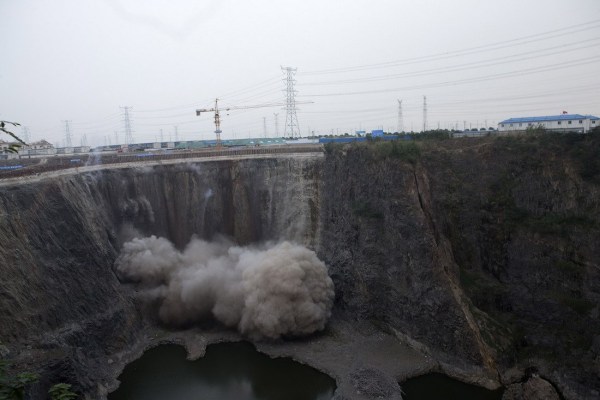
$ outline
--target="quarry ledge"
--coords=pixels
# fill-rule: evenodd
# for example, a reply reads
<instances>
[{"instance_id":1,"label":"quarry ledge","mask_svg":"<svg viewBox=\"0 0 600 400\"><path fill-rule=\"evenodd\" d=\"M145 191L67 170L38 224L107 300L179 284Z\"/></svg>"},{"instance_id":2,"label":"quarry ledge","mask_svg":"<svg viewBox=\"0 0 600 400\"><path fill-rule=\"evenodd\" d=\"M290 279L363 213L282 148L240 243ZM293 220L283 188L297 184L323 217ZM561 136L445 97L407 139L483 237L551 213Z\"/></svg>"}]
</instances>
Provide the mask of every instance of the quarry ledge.
<instances>
[{"instance_id":1,"label":"quarry ledge","mask_svg":"<svg viewBox=\"0 0 600 400\"><path fill-rule=\"evenodd\" d=\"M210 157L184 158L160 160L144 160L133 162L114 164L103 164L69 168L56 171L45 172L34 175L30 175L8 178L3 178L0 175L0 187L13 186L13 185L33 183L48 179L76 175L102 170L141 169L162 165L208 163L222 161L232 161L254 159L305 159L324 158L325 156L323 152L317 149L313 152L286 153L276 154L271 153L263 154L241 155L227 155Z\"/></svg>"},{"instance_id":2,"label":"quarry ledge","mask_svg":"<svg viewBox=\"0 0 600 400\"><path fill-rule=\"evenodd\" d=\"M105 387L99 387L99 394L103 399L120 385L118 378L126 365L141 357L148 349L165 344L177 344L185 347L190 361L204 356L207 346L218 343L248 341L252 343L258 351L272 358L287 357L325 373L335 379L337 387L334 398L365 400L379 398L372 393L366 393L362 390L367 379L369 386L376 388L376 392L390 392L390 399L400 399L399 383L407 379L433 372L440 372L466 383L479 385L491 390L499 388L501 384L477 367L467 370L436 360L435 356L425 354L394 336L383 332L369 322L353 322L333 316L325 331L303 338L288 340L264 341L253 342L234 331L215 328L210 330L195 328L182 331L168 331L156 326L148 327L134 346L119 353L106 360L109 374L114 379Z\"/></svg>"}]
</instances>

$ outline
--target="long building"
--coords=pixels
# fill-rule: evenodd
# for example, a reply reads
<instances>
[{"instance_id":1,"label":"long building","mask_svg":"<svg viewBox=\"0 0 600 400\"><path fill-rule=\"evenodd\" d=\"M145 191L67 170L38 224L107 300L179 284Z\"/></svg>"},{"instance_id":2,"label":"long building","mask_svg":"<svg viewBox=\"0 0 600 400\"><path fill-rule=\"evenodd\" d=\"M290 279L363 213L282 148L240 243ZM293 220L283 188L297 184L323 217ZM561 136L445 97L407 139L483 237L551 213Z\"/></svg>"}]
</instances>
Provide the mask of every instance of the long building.
<instances>
[{"instance_id":1,"label":"long building","mask_svg":"<svg viewBox=\"0 0 600 400\"><path fill-rule=\"evenodd\" d=\"M592 115L570 114L562 114L560 115L532 117L512 118L499 122L498 127L498 131L502 132L511 131L523 131L530 127L542 127L550 131L565 132L571 132L586 133L600 125L600 118Z\"/></svg>"}]
</instances>

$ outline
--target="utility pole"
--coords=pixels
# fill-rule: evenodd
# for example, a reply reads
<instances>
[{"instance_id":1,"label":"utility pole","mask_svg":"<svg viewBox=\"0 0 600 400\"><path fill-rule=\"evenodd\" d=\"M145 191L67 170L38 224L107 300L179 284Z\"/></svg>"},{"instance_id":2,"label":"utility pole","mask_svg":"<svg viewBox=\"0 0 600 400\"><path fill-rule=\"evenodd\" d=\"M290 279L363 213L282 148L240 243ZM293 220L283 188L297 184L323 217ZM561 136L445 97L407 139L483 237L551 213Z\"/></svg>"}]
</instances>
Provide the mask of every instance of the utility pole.
<instances>
[{"instance_id":1,"label":"utility pole","mask_svg":"<svg viewBox=\"0 0 600 400\"><path fill-rule=\"evenodd\" d=\"M423 96L423 131L424 133L427 129L427 105L426 96Z\"/></svg>"},{"instance_id":2,"label":"utility pole","mask_svg":"<svg viewBox=\"0 0 600 400\"><path fill-rule=\"evenodd\" d=\"M266 117L263 117L263 132L264 138L267 138L267 128Z\"/></svg>"},{"instance_id":3,"label":"utility pole","mask_svg":"<svg viewBox=\"0 0 600 400\"><path fill-rule=\"evenodd\" d=\"M275 137L279 137L279 128L278 117L279 113L274 113L275 127Z\"/></svg>"},{"instance_id":4,"label":"utility pole","mask_svg":"<svg viewBox=\"0 0 600 400\"><path fill-rule=\"evenodd\" d=\"M126 106L122 107L120 107L123 111L123 119L125 134L125 144L129 145L133 143L133 138L132 133L133 133L130 114L130 109L131 111L132 107Z\"/></svg>"},{"instance_id":5,"label":"utility pole","mask_svg":"<svg viewBox=\"0 0 600 400\"><path fill-rule=\"evenodd\" d=\"M400 133L404 131L403 122L402 102L402 100L398 99L398 115L397 132Z\"/></svg>"},{"instance_id":6,"label":"utility pole","mask_svg":"<svg viewBox=\"0 0 600 400\"><path fill-rule=\"evenodd\" d=\"M296 81L294 78L297 68L285 67L280 67L286 76L284 80L285 84L286 104L284 108L286 111L286 122L284 130L284 136L289 137L300 137L300 130L296 112L297 110L295 96L297 92L294 87Z\"/></svg>"},{"instance_id":7,"label":"utility pole","mask_svg":"<svg viewBox=\"0 0 600 400\"><path fill-rule=\"evenodd\" d=\"M70 128L70 120L64 120L62 121L65 125L65 147L72 147L72 142Z\"/></svg>"}]
</instances>

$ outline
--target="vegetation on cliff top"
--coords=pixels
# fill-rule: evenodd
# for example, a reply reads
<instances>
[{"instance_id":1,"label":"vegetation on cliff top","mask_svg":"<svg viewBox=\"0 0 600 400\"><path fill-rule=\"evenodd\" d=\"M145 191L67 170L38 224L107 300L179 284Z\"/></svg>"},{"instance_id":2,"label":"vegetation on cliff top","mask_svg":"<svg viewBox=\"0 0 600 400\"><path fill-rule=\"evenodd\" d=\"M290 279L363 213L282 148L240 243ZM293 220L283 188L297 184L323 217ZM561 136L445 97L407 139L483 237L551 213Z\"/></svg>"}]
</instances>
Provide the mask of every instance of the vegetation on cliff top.
<instances>
[{"instance_id":1,"label":"vegetation on cliff top","mask_svg":"<svg viewBox=\"0 0 600 400\"><path fill-rule=\"evenodd\" d=\"M410 140L402 140L384 141L378 138L370 138L365 142L344 144L338 143L326 143L324 147L326 154L358 150L368 151L373 160L397 159L406 161L414 165L424 155L431 151L446 150L459 150L473 146L489 144L499 151L510 151L527 158L531 168L536 167L539 162L553 155L562 157L566 156L572 160L580 176L587 181L600 184L600 127L595 128L587 134L550 132L541 127L534 127L527 130L525 134L506 136L491 135L486 137L474 138L451 138L449 131L439 130L434 130L412 135Z\"/></svg>"},{"instance_id":2,"label":"vegetation on cliff top","mask_svg":"<svg viewBox=\"0 0 600 400\"><path fill-rule=\"evenodd\" d=\"M39 378L37 374L29 372L25 372L14 375L9 374L8 370L10 363L0 358L0 400L25 400L27 388L37 382ZM48 391L51 400L72 400L78 397L75 393L71 391L71 384L59 383L52 386Z\"/></svg>"}]
</instances>

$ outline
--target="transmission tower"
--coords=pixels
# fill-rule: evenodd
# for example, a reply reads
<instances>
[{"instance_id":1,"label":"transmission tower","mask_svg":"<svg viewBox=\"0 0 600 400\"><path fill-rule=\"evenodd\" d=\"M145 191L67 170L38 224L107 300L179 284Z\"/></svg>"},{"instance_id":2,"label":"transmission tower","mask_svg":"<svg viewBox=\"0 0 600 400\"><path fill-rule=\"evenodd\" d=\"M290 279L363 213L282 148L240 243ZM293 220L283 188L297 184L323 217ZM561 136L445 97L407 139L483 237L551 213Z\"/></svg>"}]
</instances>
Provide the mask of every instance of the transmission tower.
<instances>
[{"instance_id":1,"label":"transmission tower","mask_svg":"<svg viewBox=\"0 0 600 400\"><path fill-rule=\"evenodd\" d=\"M279 128L278 117L279 113L274 113L275 127L275 137L279 137Z\"/></svg>"},{"instance_id":2,"label":"transmission tower","mask_svg":"<svg viewBox=\"0 0 600 400\"><path fill-rule=\"evenodd\" d=\"M266 117L263 117L263 130L264 138L267 138L267 128Z\"/></svg>"},{"instance_id":3,"label":"transmission tower","mask_svg":"<svg viewBox=\"0 0 600 400\"><path fill-rule=\"evenodd\" d=\"M115 139L115 144L119 144L119 142L118 131L114 131Z\"/></svg>"},{"instance_id":4,"label":"transmission tower","mask_svg":"<svg viewBox=\"0 0 600 400\"><path fill-rule=\"evenodd\" d=\"M400 133L404 131L403 122L402 104L402 100L399 100L398 98L398 119L397 132Z\"/></svg>"},{"instance_id":5,"label":"transmission tower","mask_svg":"<svg viewBox=\"0 0 600 400\"><path fill-rule=\"evenodd\" d=\"M296 110L297 112L295 96L297 91L294 88L296 80L294 79L297 69L289 67L280 67L286 76L284 80L285 84L286 104L284 108L286 111L286 121L284 131L284 136L289 137L300 137L300 130Z\"/></svg>"},{"instance_id":6,"label":"transmission tower","mask_svg":"<svg viewBox=\"0 0 600 400\"><path fill-rule=\"evenodd\" d=\"M424 133L427 129L427 105L426 96L423 96L423 131Z\"/></svg>"},{"instance_id":7,"label":"transmission tower","mask_svg":"<svg viewBox=\"0 0 600 400\"><path fill-rule=\"evenodd\" d=\"M178 136L178 126L174 126L174 134L175 142L178 142L179 141Z\"/></svg>"},{"instance_id":8,"label":"transmission tower","mask_svg":"<svg viewBox=\"0 0 600 400\"><path fill-rule=\"evenodd\" d=\"M65 147L72 147L72 141L70 129L70 120L64 120L62 121L65 125Z\"/></svg>"},{"instance_id":9,"label":"transmission tower","mask_svg":"<svg viewBox=\"0 0 600 400\"><path fill-rule=\"evenodd\" d=\"M130 113L131 108L133 107L125 106L124 107L120 107L123 111L123 119L125 134L125 144L129 145L133 143L132 128Z\"/></svg>"},{"instance_id":10,"label":"transmission tower","mask_svg":"<svg viewBox=\"0 0 600 400\"><path fill-rule=\"evenodd\" d=\"M23 140L27 143L29 143L30 139L30 132L28 127L24 126L22 128L22 134Z\"/></svg>"},{"instance_id":11,"label":"transmission tower","mask_svg":"<svg viewBox=\"0 0 600 400\"><path fill-rule=\"evenodd\" d=\"M85 134L84 133L80 140L80 143L81 147L87 146L88 142L87 141L87 135Z\"/></svg>"}]
</instances>

